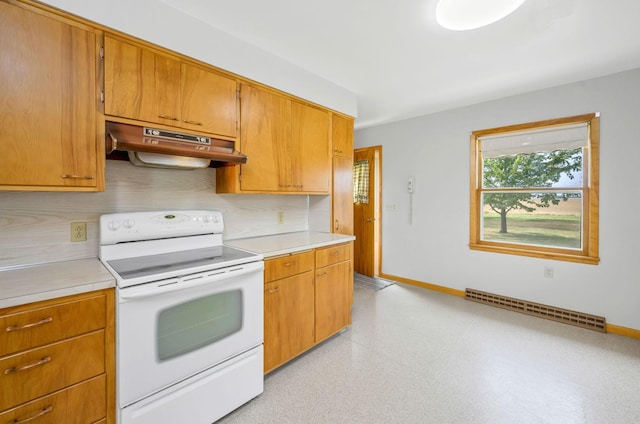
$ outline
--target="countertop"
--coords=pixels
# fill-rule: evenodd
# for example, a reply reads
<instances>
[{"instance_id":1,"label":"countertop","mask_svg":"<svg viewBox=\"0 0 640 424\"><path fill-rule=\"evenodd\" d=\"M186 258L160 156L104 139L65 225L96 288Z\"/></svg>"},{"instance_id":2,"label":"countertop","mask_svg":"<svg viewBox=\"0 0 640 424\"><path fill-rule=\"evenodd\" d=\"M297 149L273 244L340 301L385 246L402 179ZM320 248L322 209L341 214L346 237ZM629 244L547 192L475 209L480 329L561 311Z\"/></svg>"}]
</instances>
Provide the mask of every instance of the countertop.
<instances>
[{"instance_id":1,"label":"countertop","mask_svg":"<svg viewBox=\"0 0 640 424\"><path fill-rule=\"evenodd\" d=\"M97 258L84 259L67 261L31 266L0 271L0 308L8 307L92 291L115 287L115 279Z\"/></svg>"},{"instance_id":2,"label":"countertop","mask_svg":"<svg viewBox=\"0 0 640 424\"><path fill-rule=\"evenodd\" d=\"M331 233L303 231L273 235L229 240L225 240L223 244L233 247L261 254L266 258L293 253L304 250L312 249L355 240L354 236Z\"/></svg>"},{"instance_id":3,"label":"countertop","mask_svg":"<svg viewBox=\"0 0 640 424\"><path fill-rule=\"evenodd\" d=\"M0 270L0 308L8 307L98 290L115 287L115 279L96 257L84 259L67 261L16 268ZM225 245L261 254L267 258L355 240L354 236L343 235L331 233L302 231L298 232L230 240L225 240Z\"/></svg>"}]
</instances>

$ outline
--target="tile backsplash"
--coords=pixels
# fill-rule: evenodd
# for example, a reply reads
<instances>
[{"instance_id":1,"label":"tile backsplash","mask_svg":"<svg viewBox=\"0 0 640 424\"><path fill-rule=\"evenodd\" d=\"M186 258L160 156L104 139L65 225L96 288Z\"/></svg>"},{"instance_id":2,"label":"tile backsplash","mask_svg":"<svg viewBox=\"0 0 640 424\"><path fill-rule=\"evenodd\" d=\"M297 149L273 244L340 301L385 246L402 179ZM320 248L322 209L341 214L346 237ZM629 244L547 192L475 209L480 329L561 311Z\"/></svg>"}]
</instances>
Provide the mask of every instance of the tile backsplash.
<instances>
[{"instance_id":1,"label":"tile backsplash","mask_svg":"<svg viewBox=\"0 0 640 424\"><path fill-rule=\"evenodd\" d=\"M106 168L106 191L99 193L40 192L16 192L0 191L0 269L35 264L77 259L98 256L98 223L100 215L106 213L155 210L200 209L216 209L223 213L225 224L224 239L231 239L309 230L310 220L314 230L328 231L330 212L326 206L318 207L313 205L326 205L330 196L315 196L311 210L308 195L263 195L215 194L215 170L211 168L196 170L178 170L135 167L128 162L108 160ZM70 238L70 222L87 222L87 241L71 243ZM277 220L280 211L283 217L282 224Z\"/></svg>"}]
</instances>

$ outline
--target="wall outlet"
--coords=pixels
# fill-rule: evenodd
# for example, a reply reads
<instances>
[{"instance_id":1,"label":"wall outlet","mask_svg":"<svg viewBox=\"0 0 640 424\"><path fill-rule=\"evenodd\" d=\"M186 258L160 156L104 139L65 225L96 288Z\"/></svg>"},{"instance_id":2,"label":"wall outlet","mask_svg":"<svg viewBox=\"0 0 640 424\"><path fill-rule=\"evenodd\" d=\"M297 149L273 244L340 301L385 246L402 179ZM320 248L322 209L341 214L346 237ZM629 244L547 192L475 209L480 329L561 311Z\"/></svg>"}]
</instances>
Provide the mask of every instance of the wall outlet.
<instances>
[{"instance_id":1,"label":"wall outlet","mask_svg":"<svg viewBox=\"0 0 640 424\"><path fill-rule=\"evenodd\" d=\"M277 215L277 218L278 224L284 224L284 213L283 211L279 211Z\"/></svg>"},{"instance_id":2,"label":"wall outlet","mask_svg":"<svg viewBox=\"0 0 640 424\"><path fill-rule=\"evenodd\" d=\"M544 277L547 278L553 278L553 274L554 272L553 267L544 266Z\"/></svg>"},{"instance_id":3,"label":"wall outlet","mask_svg":"<svg viewBox=\"0 0 640 424\"><path fill-rule=\"evenodd\" d=\"M71 229L70 242L81 242L87 240L87 222L71 222Z\"/></svg>"}]
</instances>

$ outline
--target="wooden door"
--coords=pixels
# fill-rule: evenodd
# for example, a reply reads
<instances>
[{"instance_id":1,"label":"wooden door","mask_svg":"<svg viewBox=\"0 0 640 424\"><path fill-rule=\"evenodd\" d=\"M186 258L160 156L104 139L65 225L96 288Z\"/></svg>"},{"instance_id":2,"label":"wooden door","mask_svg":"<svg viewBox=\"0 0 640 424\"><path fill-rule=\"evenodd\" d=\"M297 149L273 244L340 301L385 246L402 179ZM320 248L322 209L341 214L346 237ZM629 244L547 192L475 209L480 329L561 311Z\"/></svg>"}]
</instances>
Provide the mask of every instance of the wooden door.
<instances>
[{"instance_id":1,"label":"wooden door","mask_svg":"<svg viewBox=\"0 0 640 424\"><path fill-rule=\"evenodd\" d=\"M231 79L197 67L182 63L182 126L191 130L212 133L230 137L236 137L237 113L236 103L237 99L236 92L236 81Z\"/></svg>"},{"instance_id":2,"label":"wooden door","mask_svg":"<svg viewBox=\"0 0 640 424\"><path fill-rule=\"evenodd\" d=\"M264 369L266 373L311 347L314 343L314 271L304 273L265 284L264 293Z\"/></svg>"},{"instance_id":3,"label":"wooden door","mask_svg":"<svg viewBox=\"0 0 640 424\"><path fill-rule=\"evenodd\" d=\"M241 115L240 151L249 157L246 165L240 165L240 189L247 191L268 191L272 192L283 191L291 184L288 179L288 171L290 167L290 155L288 149L288 141L290 137L290 117L291 110L290 101L284 97L262 89L243 84L241 88L241 97L240 101Z\"/></svg>"},{"instance_id":4,"label":"wooden door","mask_svg":"<svg viewBox=\"0 0 640 424\"><path fill-rule=\"evenodd\" d=\"M372 277L379 273L378 253L379 249L379 211L380 193L379 186L381 178L380 174L381 164L381 146L354 150L354 170L360 160L368 163L368 187L366 199L354 202L354 231L356 238L354 245L354 271L361 274Z\"/></svg>"},{"instance_id":5,"label":"wooden door","mask_svg":"<svg viewBox=\"0 0 640 424\"><path fill-rule=\"evenodd\" d=\"M331 159L329 138L330 134L330 116L328 111L320 109L297 102L291 102L291 135L289 148L291 160L290 166L291 184L287 191L310 192L329 193L331 178Z\"/></svg>"},{"instance_id":6,"label":"wooden door","mask_svg":"<svg viewBox=\"0 0 640 424\"><path fill-rule=\"evenodd\" d=\"M0 50L0 138L3 150L0 160L0 186L15 186L9 189L26 189L37 186L61 190L71 190L76 187L95 188L100 185L98 172L97 145L97 42L93 32L5 2L0 2L0 39L2 43Z\"/></svg>"}]
</instances>

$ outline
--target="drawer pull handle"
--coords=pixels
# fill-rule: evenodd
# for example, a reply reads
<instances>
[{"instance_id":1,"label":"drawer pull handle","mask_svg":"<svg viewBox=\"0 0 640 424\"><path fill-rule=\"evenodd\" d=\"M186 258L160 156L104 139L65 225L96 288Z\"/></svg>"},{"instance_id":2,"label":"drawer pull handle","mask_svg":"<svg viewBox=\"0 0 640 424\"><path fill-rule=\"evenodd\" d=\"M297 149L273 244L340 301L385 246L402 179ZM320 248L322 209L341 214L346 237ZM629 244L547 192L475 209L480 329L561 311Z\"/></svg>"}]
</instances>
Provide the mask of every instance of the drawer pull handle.
<instances>
[{"instance_id":1,"label":"drawer pull handle","mask_svg":"<svg viewBox=\"0 0 640 424\"><path fill-rule=\"evenodd\" d=\"M161 115L158 115L159 118L164 119L176 121L179 121L179 119L173 116L160 114Z\"/></svg>"},{"instance_id":2,"label":"drawer pull handle","mask_svg":"<svg viewBox=\"0 0 640 424\"><path fill-rule=\"evenodd\" d=\"M33 327L41 325L52 322L53 321L53 317L47 317L37 322L29 324L21 325L22 326L17 325L14 325L6 328L6 332L10 332Z\"/></svg>"},{"instance_id":3,"label":"drawer pull handle","mask_svg":"<svg viewBox=\"0 0 640 424\"><path fill-rule=\"evenodd\" d=\"M328 274L329 273L325 272L321 274L318 274L317 276L318 278L327 276Z\"/></svg>"},{"instance_id":4,"label":"drawer pull handle","mask_svg":"<svg viewBox=\"0 0 640 424\"><path fill-rule=\"evenodd\" d=\"M95 179L95 177L93 176L87 176L71 174L63 174L61 177L64 179Z\"/></svg>"},{"instance_id":5,"label":"drawer pull handle","mask_svg":"<svg viewBox=\"0 0 640 424\"><path fill-rule=\"evenodd\" d=\"M38 418L52 411L53 407L52 406L48 406L35 415L31 417L27 418L21 420L15 419L9 422L8 424L20 424L28 422Z\"/></svg>"},{"instance_id":6,"label":"drawer pull handle","mask_svg":"<svg viewBox=\"0 0 640 424\"><path fill-rule=\"evenodd\" d=\"M293 262L288 262L283 265L286 267L290 267L288 266L296 265L297 263L297 261L291 261Z\"/></svg>"},{"instance_id":7,"label":"drawer pull handle","mask_svg":"<svg viewBox=\"0 0 640 424\"><path fill-rule=\"evenodd\" d=\"M47 363L51 361L51 357L50 356L40 359L38 362L20 367L12 367L5 370L4 373L6 375L13 374L22 371L30 369Z\"/></svg>"},{"instance_id":8,"label":"drawer pull handle","mask_svg":"<svg viewBox=\"0 0 640 424\"><path fill-rule=\"evenodd\" d=\"M338 250L336 251L335 251L329 254L332 256L335 256L340 254L340 251Z\"/></svg>"},{"instance_id":9,"label":"drawer pull handle","mask_svg":"<svg viewBox=\"0 0 640 424\"><path fill-rule=\"evenodd\" d=\"M183 122L186 122L184 123L200 126L204 125L201 122L188 120L183 120Z\"/></svg>"},{"instance_id":10,"label":"drawer pull handle","mask_svg":"<svg viewBox=\"0 0 640 424\"><path fill-rule=\"evenodd\" d=\"M271 290L267 290L267 294L270 294L275 293L279 291L279 287L277 287Z\"/></svg>"}]
</instances>

